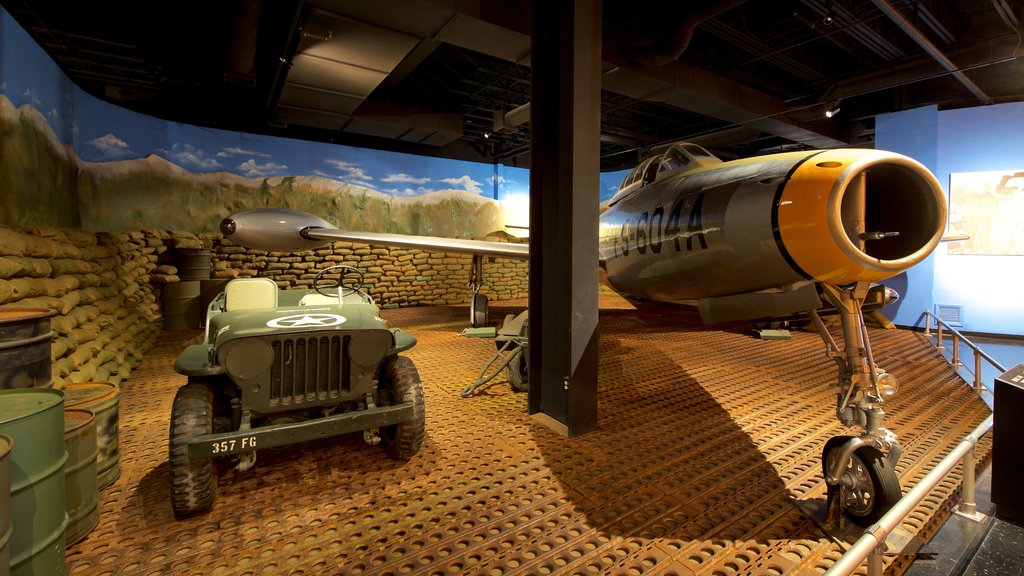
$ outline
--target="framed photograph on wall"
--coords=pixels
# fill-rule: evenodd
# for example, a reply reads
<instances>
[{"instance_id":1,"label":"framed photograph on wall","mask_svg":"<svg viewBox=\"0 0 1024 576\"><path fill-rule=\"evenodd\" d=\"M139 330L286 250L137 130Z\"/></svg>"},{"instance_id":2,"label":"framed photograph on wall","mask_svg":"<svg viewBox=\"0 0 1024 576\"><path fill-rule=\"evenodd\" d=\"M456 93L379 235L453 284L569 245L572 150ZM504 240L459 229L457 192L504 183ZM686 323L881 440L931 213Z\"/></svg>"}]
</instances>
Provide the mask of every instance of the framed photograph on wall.
<instances>
[{"instance_id":1,"label":"framed photograph on wall","mask_svg":"<svg viewBox=\"0 0 1024 576\"><path fill-rule=\"evenodd\" d=\"M1024 255L1024 170L950 173L950 201L948 225L948 235L964 235L968 238L948 243L948 253L962 255Z\"/></svg>"}]
</instances>

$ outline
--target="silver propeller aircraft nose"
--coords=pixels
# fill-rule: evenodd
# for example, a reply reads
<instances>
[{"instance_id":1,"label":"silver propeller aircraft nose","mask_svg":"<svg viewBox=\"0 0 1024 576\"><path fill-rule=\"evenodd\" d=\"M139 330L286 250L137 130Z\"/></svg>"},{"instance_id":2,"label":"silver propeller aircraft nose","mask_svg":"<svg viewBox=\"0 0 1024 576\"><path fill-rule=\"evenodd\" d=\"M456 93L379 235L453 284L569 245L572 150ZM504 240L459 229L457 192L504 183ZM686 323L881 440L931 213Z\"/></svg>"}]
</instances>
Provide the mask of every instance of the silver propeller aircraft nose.
<instances>
[{"instance_id":1,"label":"silver propeller aircraft nose","mask_svg":"<svg viewBox=\"0 0 1024 576\"><path fill-rule=\"evenodd\" d=\"M306 231L313 229L336 229L333 225L323 219L304 212L282 209L261 208L244 210L231 214L220 222L220 229L224 236L248 248L272 251L300 251L319 247L327 242L306 237Z\"/></svg>"}]
</instances>

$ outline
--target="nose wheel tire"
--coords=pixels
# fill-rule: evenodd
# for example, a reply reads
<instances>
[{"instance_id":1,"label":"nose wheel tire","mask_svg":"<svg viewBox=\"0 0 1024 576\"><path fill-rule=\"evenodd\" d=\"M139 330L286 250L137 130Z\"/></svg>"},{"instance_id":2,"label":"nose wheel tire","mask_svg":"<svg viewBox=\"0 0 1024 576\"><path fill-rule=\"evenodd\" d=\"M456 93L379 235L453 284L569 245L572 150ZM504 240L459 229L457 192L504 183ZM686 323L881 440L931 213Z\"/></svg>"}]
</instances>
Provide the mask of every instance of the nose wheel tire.
<instances>
[{"instance_id":1,"label":"nose wheel tire","mask_svg":"<svg viewBox=\"0 0 1024 576\"><path fill-rule=\"evenodd\" d=\"M840 503L848 518L859 526L866 527L880 519L902 496L898 478L889 458L874 446L861 446L851 456L848 467L843 471L840 480L846 487L844 501ZM834 461L838 456L840 447L854 437L848 436L837 436L828 440L823 450L823 470L826 476ZM828 498L830 506L834 498L840 497L840 488L838 484L828 486Z\"/></svg>"}]
</instances>

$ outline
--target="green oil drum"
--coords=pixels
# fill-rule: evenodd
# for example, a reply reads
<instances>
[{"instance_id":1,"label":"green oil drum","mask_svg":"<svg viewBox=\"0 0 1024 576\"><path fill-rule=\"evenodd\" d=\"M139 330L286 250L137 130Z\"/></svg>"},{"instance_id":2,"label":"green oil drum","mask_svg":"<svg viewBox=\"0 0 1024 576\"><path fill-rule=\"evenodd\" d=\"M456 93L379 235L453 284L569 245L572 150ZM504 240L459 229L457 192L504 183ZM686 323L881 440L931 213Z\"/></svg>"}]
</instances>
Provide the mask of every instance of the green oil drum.
<instances>
[{"instance_id":1,"label":"green oil drum","mask_svg":"<svg viewBox=\"0 0 1024 576\"><path fill-rule=\"evenodd\" d=\"M99 523L99 489L97 483L97 430L93 413L88 410L66 408L64 414L65 422L64 441L68 457L65 467L65 507L68 517L68 523L65 533L65 544L70 545L82 539Z\"/></svg>"},{"instance_id":2,"label":"green oil drum","mask_svg":"<svg viewBox=\"0 0 1024 576\"><path fill-rule=\"evenodd\" d=\"M10 515L13 528L9 544L11 576L64 575L66 514L65 507L64 467L67 457L64 442L64 392L48 388L0 390L0 432L12 438Z\"/></svg>"},{"instance_id":3,"label":"green oil drum","mask_svg":"<svg viewBox=\"0 0 1024 576\"><path fill-rule=\"evenodd\" d=\"M52 334L50 318L57 313L51 309L13 308L1 308L0 313L0 389L51 387L53 383L51 372L51 344Z\"/></svg>"},{"instance_id":4,"label":"green oil drum","mask_svg":"<svg viewBox=\"0 0 1024 576\"><path fill-rule=\"evenodd\" d=\"M97 432L97 444L99 452L97 463L97 485L101 490L113 484L120 474L119 459L119 437L118 430L120 391L116 384L105 382L67 383L63 389L66 396L65 407L70 408L89 410L95 415L95 425Z\"/></svg>"},{"instance_id":5,"label":"green oil drum","mask_svg":"<svg viewBox=\"0 0 1024 576\"><path fill-rule=\"evenodd\" d=\"M204 249L184 249L178 248L174 250L174 262L178 272L178 276L180 280L184 281L208 279L211 275L211 270L212 254L210 250Z\"/></svg>"},{"instance_id":6,"label":"green oil drum","mask_svg":"<svg viewBox=\"0 0 1024 576\"><path fill-rule=\"evenodd\" d=\"M10 456L13 440L8 436L0 434L0 576L8 576L10 572L10 564L9 541L12 531L12 527L10 519Z\"/></svg>"},{"instance_id":7,"label":"green oil drum","mask_svg":"<svg viewBox=\"0 0 1024 576\"><path fill-rule=\"evenodd\" d=\"M162 313L164 318L164 330L169 331L196 329L200 327L203 312L201 308L201 282L197 280L163 283L161 290Z\"/></svg>"}]
</instances>

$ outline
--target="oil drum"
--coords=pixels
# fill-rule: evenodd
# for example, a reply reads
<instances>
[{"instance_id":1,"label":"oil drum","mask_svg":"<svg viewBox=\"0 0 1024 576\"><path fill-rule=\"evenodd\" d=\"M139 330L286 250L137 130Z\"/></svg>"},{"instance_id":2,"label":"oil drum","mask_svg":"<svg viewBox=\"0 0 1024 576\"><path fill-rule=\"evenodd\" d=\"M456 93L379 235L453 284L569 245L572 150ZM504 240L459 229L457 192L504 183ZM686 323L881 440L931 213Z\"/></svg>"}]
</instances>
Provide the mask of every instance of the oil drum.
<instances>
[{"instance_id":1,"label":"oil drum","mask_svg":"<svg viewBox=\"0 0 1024 576\"><path fill-rule=\"evenodd\" d=\"M0 312L0 389L27 388L40 388L52 386L50 349L52 336L50 318L57 313L49 309L21 308L2 308Z\"/></svg>"},{"instance_id":2,"label":"oil drum","mask_svg":"<svg viewBox=\"0 0 1024 576\"><path fill-rule=\"evenodd\" d=\"M8 544L12 531L12 527L10 515L10 456L13 440L8 436L0 434L0 576L8 576L10 572L10 557Z\"/></svg>"},{"instance_id":3,"label":"oil drum","mask_svg":"<svg viewBox=\"0 0 1024 576\"><path fill-rule=\"evenodd\" d=\"M97 525L99 518L99 490L97 484L97 431L93 413L88 410L68 408L64 410L65 424L64 441L68 457L65 467L65 507L68 517L68 522L65 534L65 545L70 545L82 539Z\"/></svg>"},{"instance_id":4,"label":"oil drum","mask_svg":"<svg viewBox=\"0 0 1024 576\"><path fill-rule=\"evenodd\" d=\"M201 282L197 280L173 282L162 284L161 300L164 323L164 330L170 331L196 329L200 328L202 315L201 306Z\"/></svg>"},{"instance_id":5,"label":"oil drum","mask_svg":"<svg viewBox=\"0 0 1024 576\"><path fill-rule=\"evenodd\" d=\"M210 250L202 249L179 249L174 249L174 259L175 265L178 271L178 277L183 281L208 279L211 275L211 263L212 259Z\"/></svg>"},{"instance_id":6,"label":"oil drum","mask_svg":"<svg viewBox=\"0 0 1024 576\"><path fill-rule=\"evenodd\" d=\"M11 576L64 575L65 535L66 525L64 467L67 457L64 442L64 395L62 391L48 388L0 390L0 432L12 438L10 515L13 528L9 543Z\"/></svg>"},{"instance_id":7,"label":"oil drum","mask_svg":"<svg viewBox=\"0 0 1024 576\"><path fill-rule=\"evenodd\" d=\"M119 460L119 412L120 390L116 384L105 382L67 383L63 389L66 396L65 407L70 408L89 410L95 415L95 425L97 432L97 444L99 452L97 463L97 486L101 489L108 487L117 479L120 473Z\"/></svg>"}]
</instances>

